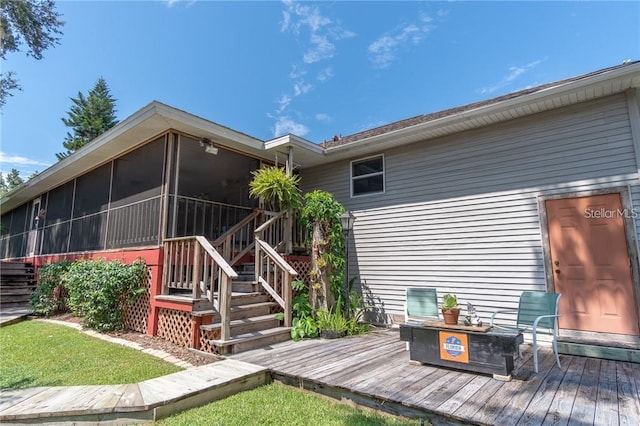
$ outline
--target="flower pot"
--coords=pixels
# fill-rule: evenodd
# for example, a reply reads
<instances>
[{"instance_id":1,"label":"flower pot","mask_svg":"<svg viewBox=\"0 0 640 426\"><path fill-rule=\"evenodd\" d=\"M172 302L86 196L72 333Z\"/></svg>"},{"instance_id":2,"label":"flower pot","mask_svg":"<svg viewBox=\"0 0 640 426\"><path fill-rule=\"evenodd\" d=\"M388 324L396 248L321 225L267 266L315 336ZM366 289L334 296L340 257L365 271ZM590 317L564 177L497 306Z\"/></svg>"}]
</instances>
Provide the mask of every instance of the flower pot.
<instances>
[{"instance_id":1,"label":"flower pot","mask_svg":"<svg viewBox=\"0 0 640 426\"><path fill-rule=\"evenodd\" d=\"M329 330L321 330L320 335L322 338L327 339L334 339L341 338L343 334L343 333L339 331Z\"/></svg>"},{"instance_id":2,"label":"flower pot","mask_svg":"<svg viewBox=\"0 0 640 426\"><path fill-rule=\"evenodd\" d=\"M442 309L443 319L444 317L444 323L450 325L457 325L460 312L460 308L456 308L454 309Z\"/></svg>"}]
</instances>

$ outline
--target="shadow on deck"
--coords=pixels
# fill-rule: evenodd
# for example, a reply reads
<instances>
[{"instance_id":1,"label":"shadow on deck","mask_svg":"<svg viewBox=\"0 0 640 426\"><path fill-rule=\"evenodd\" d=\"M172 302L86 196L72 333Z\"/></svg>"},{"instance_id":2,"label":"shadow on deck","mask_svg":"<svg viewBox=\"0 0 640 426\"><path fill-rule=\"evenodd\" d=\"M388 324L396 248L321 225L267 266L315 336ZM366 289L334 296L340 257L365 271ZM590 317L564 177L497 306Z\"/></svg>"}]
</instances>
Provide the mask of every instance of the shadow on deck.
<instances>
[{"instance_id":1,"label":"shadow on deck","mask_svg":"<svg viewBox=\"0 0 640 426\"><path fill-rule=\"evenodd\" d=\"M378 330L366 335L334 340L313 340L283 343L234 355L235 359L270 368L274 380L395 414L416 418L427 418L435 424L530 425L560 424L595 425L640 425L640 364L575 356L561 355L562 369L557 368L551 348L540 348L540 373L534 374L531 347L525 344L523 348L524 356L516 365L513 381L507 382L499 381L488 376L412 363L397 330Z\"/></svg>"}]
</instances>

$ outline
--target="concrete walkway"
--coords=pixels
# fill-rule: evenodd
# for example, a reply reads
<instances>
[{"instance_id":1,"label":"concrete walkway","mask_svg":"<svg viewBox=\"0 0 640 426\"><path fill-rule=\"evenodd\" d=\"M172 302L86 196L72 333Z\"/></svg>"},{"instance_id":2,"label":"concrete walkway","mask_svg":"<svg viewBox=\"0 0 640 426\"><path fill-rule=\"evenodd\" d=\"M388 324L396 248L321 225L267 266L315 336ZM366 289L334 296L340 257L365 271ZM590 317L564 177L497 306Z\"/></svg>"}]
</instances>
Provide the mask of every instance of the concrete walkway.
<instances>
[{"instance_id":1,"label":"concrete walkway","mask_svg":"<svg viewBox=\"0 0 640 426\"><path fill-rule=\"evenodd\" d=\"M196 367L165 352L146 348L136 343L102 334L73 323L45 319L44 321L71 327L92 336L109 342L126 346L157 357L187 369L179 372L133 384L54 387L40 387L16 390L0 389L0 424L99 424L130 424L156 420L186 409L197 407L239 392L257 387L271 381L269 369L237 360L227 359L202 366ZM2 326L24 319L30 312L18 312L1 316Z\"/></svg>"}]
</instances>

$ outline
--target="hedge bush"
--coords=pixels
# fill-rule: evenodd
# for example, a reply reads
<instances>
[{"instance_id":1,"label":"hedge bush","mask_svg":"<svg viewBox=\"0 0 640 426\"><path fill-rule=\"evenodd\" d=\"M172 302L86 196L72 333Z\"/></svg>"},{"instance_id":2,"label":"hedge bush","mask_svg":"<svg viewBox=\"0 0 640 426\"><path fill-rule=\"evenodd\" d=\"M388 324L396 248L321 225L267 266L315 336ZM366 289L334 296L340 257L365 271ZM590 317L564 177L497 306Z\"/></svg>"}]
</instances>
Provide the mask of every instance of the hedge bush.
<instances>
[{"instance_id":1,"label":"hedge bush","mask_svg":"<svg viewBox=\"0 0 640 426\"><path fill-rule=\"evenodd\" d=\"M63 285L63 277L70 266L72 262L64 260L60 262L48 264L39 268L37 281L38 285L31 295L30 303L36 315L50 316L55 314L68 311L67 299L68 294L67 288Z\"/></svg>"},{"instance_id":2,"label":"hedge bush","mask_svg":"<svg viewBox=\"0 0 640 426\"><path fill-rule=\"evenodd\" d=\"M73 262L64 276L64 281L69 291L69 307L74 315L83 317L85 326L101 331L118 330L124 328L124 308L126 304L132 304L138 296L146 291L144 284L147 272L146 264L140 259L131 264L125 264L118 261L108 261L103 260L84 260Z\"/></svg>"}]
</instances>

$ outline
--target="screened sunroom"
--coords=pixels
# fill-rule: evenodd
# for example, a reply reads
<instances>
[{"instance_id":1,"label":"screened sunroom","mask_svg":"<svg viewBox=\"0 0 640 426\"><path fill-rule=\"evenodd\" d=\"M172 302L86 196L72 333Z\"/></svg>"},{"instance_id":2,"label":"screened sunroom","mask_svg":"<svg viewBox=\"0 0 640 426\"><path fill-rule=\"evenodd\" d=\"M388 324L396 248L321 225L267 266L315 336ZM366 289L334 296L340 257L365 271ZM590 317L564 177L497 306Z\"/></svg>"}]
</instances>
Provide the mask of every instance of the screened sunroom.
<instances>
[{"instance_id":1,"label":"screened sunroom","mask_svg":"<svg viewBox=\"0 0 640 426\"><path fill-rule=\"evenodd\" d=\"M10 211L2 212L2 235L0 239L0 257L5 258L72 253L126 248L159 246L164 238L199 235L214 239L252 212L258 202L249 197L249 183L252 177L251 172L261 166L261 160L216 144L212 141L174 132L167 132L118 157L43 193Z\"/></svg>"}]
</instances>

